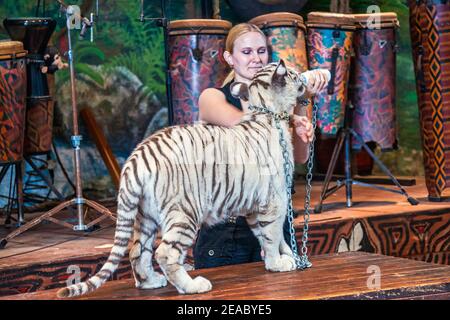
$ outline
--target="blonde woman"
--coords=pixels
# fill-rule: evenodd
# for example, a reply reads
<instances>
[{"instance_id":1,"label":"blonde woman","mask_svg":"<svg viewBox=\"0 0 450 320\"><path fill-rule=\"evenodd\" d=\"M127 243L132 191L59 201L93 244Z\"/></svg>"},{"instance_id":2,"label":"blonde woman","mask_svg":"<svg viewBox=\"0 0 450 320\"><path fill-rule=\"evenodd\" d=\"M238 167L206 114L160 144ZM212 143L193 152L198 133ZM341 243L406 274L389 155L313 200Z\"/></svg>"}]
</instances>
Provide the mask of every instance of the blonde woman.
<instances>
[{"instance_id":1,"label":"blonde woman","mask_svg":"<svg viewBox=\"0 0 450 320\"><path fill-rule=\"evenodd\" d=\"M232 69L221 88L209 88L203 91L199 98L199 111L201 120L208 123L225 126L232 126L240 122L242 115L248 108L248 102L233 97L230 92L230 86L235 80L249 84L254 74L269 62L269 57L266 38L264 34L257 26L246 23L235 25L230 31L225 44L224 59ZM261 250L258 242L243 217L239 217L221 224L211 227L203 226L199 233L194 250L195 269L204 268L233 264L261 261ZM300 153L302 162L306 162L308 158L309 143L312 141L314 133L312 124L307 117L294 115L293 124L295 133L301 138ZM324 89L328 82L326 73L314 73L313 77L308 77L308 94L312 95ZM285 223L284 231L286 242L290 245L288 224Z\"/></svg>"}]
</instances>

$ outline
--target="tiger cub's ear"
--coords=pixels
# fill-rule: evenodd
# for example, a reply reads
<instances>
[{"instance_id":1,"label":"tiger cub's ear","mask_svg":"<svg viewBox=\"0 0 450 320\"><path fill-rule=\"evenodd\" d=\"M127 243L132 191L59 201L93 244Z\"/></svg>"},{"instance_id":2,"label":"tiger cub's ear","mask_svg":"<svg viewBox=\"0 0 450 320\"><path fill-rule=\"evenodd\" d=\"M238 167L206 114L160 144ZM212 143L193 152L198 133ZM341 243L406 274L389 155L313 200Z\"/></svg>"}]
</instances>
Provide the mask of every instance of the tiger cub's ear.
<instances>
[{"instance_id":1,"label":"tiger cub's ear","mask_svg":"<svg viewBox=\"0 0 450 320\"><path fill-rule=\"evenodd\" d=\"M248 101L249 97L249 92L247 84L240 82L233 82L230 87L230 90L233 97L241 99L244 101Z\"/></svg>"},{"instance_id":2,"label":"tiger cub's ear","mask_svg":"<svg viewBox=\"0 0 450 320\"><path fill-rule=\"evenodd\" d=\"M272 76L272 84L275 86L281 87L286 85L286 81L285 77L287 73L287 69L283 60L281 59L278 64L275 71Z\"/></svg>"}]
</instances>

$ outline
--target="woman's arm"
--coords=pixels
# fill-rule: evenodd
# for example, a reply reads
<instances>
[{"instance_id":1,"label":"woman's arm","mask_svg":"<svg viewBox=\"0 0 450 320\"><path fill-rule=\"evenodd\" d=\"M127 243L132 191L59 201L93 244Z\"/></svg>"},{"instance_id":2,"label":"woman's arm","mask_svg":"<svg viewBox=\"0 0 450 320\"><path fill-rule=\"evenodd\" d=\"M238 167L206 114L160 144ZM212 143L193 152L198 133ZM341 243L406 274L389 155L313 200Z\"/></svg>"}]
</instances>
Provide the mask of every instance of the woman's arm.
<instances>
[{"instance_id":1,"label":"woman's arm","mask_svg":"<svg viewBox=\"0 0 450 320\"><path fill-rule=\"evenodd\" d=\"M201 120L211 124L230 127L239 123L244 113L227 102L225 96L221 91L214 88L208 88L202 92L199 98L199 116ZM306 117L295 115L294 114L292 122L295 133L301 138L295 140L295 147L300 156L299 162L303 163L306 162L309 156L309 145L312 140L314 134L311 122Z\"/></svg>"},{"instance_id":2,"label":"woman's arm","mask_svg":"<svg viewBox=\"0 0 450 320\"><path fill-rule=\"evenodd\" d=\"M235 107L226 101L226 97L220 90L213 88L209 88L204 90L201 94L199 98L199 114L200 120L204 121L208 123L216 125L220 125L230 127L235 125L240 122L243 115L243 112L239 110Z\"/></svg>"},{"instance_id":3,"label":"woman's arm","mask_svg":"<svg viewBox=\"0 0 450 320\"><path fill-rule=\"evenodd\" d=\"M314 137L314 131L313 126L309 119L305 116L301 116L294 114L292 117L292 123L295 133L300 139L294 139L294 149L297 155L296 160L300 162L300 163L304 163L308 160L309 156L309 150L310 144Z\"/></svg>"},{"instance_id":4,"label":"woman's arm","mask_svg":"<svg viewBox=\"0 0 450 320\"><path fill-rule=\"evenodd\" d=\"M303 164L309 159L309 148L314 136L314 130L311 123L307 117L294 114L292 118L292 122L296 135L301 139L294 139L294 149L296 152L296 160ZM307 87L304 96L307 99L312 97L326 88L331 77L331 75L329 71L325 69L317 69L304 72L303 74L307 80Z\"/></svg>"}]
</instances>

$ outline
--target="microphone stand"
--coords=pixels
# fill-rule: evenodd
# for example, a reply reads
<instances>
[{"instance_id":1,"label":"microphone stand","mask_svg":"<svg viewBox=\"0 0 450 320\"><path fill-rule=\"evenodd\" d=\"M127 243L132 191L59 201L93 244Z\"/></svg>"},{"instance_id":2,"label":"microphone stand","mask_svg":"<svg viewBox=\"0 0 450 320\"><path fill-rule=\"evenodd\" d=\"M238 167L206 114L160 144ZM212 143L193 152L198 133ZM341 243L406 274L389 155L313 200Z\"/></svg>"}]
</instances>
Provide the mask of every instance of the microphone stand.
<instances>
[{"instance_id":1,"label":"microphone stand","mask_svg":"<svg viewBox=\"0 0 450 320\"><path fill-rule=\"evenodd\" d=\"M36 225L45 220L52 222L71 229L75 231L91 231L96 224L106 218L116 221L116 217L105 207L93 201L84 198L82 191L81 169L80 162L80 148L82 137L79 133L77 100L76 95L76 83L74 67L74 60L72 47L71 30L70 22L75 13L73 7L65 5L62 1L57 0L62 6L66 14L67 24L67 33L69 50L68 54L69 60L72 104L73 124L73 134L71 137L72 146L74 154L74 161L76 194L75 198L64 202L49 211L27 223L9 234L4 238L0 240L0 249L4 248L10 239L15 237ZM53 215L70 206L76 206L77 210L77 216L78 220L76 225L75 225L53 218ZM93 209L102 215L86 225L84 221L84 205Z\"/></svg>"}]
</instances>

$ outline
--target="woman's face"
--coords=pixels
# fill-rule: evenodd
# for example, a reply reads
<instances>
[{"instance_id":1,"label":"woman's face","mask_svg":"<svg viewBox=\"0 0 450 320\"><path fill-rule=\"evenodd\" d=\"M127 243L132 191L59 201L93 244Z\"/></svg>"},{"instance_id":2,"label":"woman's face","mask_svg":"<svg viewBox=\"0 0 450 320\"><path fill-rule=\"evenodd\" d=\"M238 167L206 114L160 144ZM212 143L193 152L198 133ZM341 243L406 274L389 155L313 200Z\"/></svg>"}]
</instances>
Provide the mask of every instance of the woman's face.
<instances>
[{"instance_id":1,"label":"woman's face","mask_svg":"<svg viewBox=\"0 0 450 320\"><path fill-rule=\"evenodd\" d=\"M225 58L231 67L232 66L235 72L235 80L238 81L246 82L250 81L256 72L268 63L268 54L266 38L258 32L249 32L240 36L235 40L232 54L227 53L226 51Z\"/></svg>"}]
</instances>

